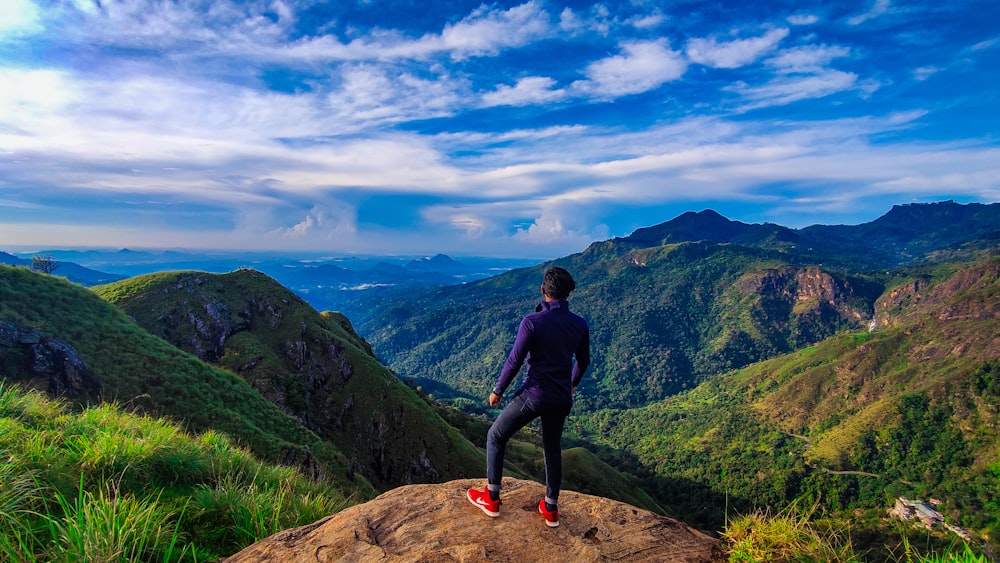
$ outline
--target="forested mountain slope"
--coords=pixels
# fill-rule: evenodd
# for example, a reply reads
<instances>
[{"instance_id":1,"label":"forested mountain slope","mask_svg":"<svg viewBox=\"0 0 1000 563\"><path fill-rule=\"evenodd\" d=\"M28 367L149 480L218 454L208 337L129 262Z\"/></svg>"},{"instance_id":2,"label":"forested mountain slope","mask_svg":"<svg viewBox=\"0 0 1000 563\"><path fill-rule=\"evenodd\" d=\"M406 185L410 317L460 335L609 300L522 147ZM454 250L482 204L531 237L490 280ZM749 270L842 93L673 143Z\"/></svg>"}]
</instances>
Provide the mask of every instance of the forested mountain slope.
<instances>
[{"instance_id":1,"label":"forested mountain slope","mask_svg":"<svg viewBox=\"0 0 1000 563\"><path fill-rule=\"evenodd\" d=\"M570 307L590 321L594 362L576 400L585 408L641 405L690 388L708 376L806 345L846 328L861 328L870 320L875 293L870 282L814 267L791 264L779 252L711 242L688 242L633 250L611 242L592 245L585 252L529 269L520 269L484 281L418 294L387 307L359 329L372 344L378 355L404 377L413 377L440 397L463 395L475 401L489 391L500 370L522 316L533 309L540 296L538 289L544 268L556 264L572 271L579 287L570 298ZM435 387L429 380L454 388Z\"/></svg>"},{"instance_id":2,"label":"forested mountain slope","mask_svg":"<svg viewBox=\"0 0 1000 563\"><path fill-rule=\"evenodd\" d=\"M942 499L941 511L954 523L995 538L1000 531L1000 376L1000 259L994 257L972 263L911 270L895 280L877 302L877 328L840 334L801 350L713 378L691 391L638 409L602 411L577 418L574 431L605 446L605 456L648 472L653 494L672 512L699 526L720 526L724 516L717 503L724 494L732 510L745 511L755 506L785 507L794 501L819 504L819 515L837 515L851 520L853 530L875 527L896 496Z\"/></svg>"},{"instance_id":3,"label":"forested mountain slope","mask_svg":"<svg viewBox=\"0 0 1000 563\"><path fill-rule=\"evenodd\" d=\"M899 206L877 221L860 226L812 227L798 231L775 225L750 225L728 220L714 212L686 213L666 223L637 231L630 236L592 244L586 251L530 268L519 269L474 283L400 295L392 303L373 303L371 314L355 324L382 360L405 378L413 378L426 389L467 408L476 408L499 372L521 316L534 309L543 270L554 264L571 270L579 286L570 299L571 308L591 321L594 363L577 396L581 409L639 406L691 388L710 376L810 345L843 330L860 330L873 322L876 301L890 276L888 269L941 256L978 255L995 245L1000 223L1000 204L965 206L946 201L939 204ZM921 230L902 228L909 220L920 221Z\"/></svg>"},{"instance_id":4,"label":"forested mountain slope","mask_svg":"<svg viewBox=\"0 0 1000 563\"><path fill-rule=\"evenodd\" d=\"M436 411L376 360L365 342L354 333L347 319L335 314L321 314L273 279L255 270L243 269L224 274L181 272L145 275L94 289L97 293L126 312L138 325L191 354L240 376L258 393L314 433L333 443L350 458L351 467L383 490L406 483L433 482L481 474L485 465L484 455L438 415Z\"/></svg>"}]
</instances>

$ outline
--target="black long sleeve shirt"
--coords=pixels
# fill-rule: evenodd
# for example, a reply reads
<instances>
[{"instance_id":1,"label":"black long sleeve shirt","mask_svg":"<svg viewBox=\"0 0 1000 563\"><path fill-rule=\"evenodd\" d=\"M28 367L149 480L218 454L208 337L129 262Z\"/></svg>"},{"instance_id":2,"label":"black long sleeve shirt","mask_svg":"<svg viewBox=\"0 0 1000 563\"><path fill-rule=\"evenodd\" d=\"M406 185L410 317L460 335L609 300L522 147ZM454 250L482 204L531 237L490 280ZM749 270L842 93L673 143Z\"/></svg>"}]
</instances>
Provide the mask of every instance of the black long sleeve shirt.
<instances>
[{"instance_id":1,"label":"black long sleeve shirt","mask_svg":"<svg viewBox=\"0 0 1000 563\"><path fill-rule=\"evenodd\" d=\"M528 367L521 390L529 396L545 401L572 400L572 388L578 385L590 363L590 349L589 326L583 318L571 312L567 300L542 301L539 311L525 316L521 321L514 344L493 390L497 395L502 395L525 362Z\"/></svg>"}]
</instances>

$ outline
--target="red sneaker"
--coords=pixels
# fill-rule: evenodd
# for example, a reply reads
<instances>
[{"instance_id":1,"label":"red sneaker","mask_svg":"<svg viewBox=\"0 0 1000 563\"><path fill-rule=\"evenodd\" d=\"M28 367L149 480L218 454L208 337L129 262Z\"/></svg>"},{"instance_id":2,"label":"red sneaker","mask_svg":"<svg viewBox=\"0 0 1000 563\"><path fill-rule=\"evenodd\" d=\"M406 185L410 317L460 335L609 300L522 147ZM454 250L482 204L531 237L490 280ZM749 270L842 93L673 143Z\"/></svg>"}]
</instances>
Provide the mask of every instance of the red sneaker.
<instances>
[{"instance_id":1,"label":"red sneaker","mask_svg":"<svg viewBox=\"0 0 1000 563\"><path fill-rule=\"evenodd\" d=\"M484 488L483 490L469 489L467 495L469 502L481 509L486 514L491 517L498 517L500 508L501 501L491 499L488 489Z\"/></svg>"},{"instance_id":2,"label":"red sneaker","mask_svg":"<svg viewBox=\"0 0 1000 563\"><path fill-rule=\"evenodd\" d=\"M539 511L542 515L548 527L559 527L559 514L558 509L551 511L548 510L544 499L539 501Z\"/></svg>"}]
</instances>

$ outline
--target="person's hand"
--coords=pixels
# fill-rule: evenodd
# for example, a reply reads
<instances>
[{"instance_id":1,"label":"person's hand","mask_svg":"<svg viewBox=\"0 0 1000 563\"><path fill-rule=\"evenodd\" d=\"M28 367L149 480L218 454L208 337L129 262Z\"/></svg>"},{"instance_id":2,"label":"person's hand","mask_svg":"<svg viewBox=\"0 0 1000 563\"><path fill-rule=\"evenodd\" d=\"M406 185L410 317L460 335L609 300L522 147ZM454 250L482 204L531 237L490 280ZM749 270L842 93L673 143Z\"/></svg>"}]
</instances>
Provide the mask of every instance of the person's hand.
<instances>
[{"instance_id":1,"label":"person's hand","mask_svg":"<svg viewBox=\"0 0 1000 563\"><path fill-rule=\"evenodd\" d=\"M489 403L491 407L495 407L500 402L501 396L495 393L491 393L489 399Z\"/></svg>"}]
</instances>

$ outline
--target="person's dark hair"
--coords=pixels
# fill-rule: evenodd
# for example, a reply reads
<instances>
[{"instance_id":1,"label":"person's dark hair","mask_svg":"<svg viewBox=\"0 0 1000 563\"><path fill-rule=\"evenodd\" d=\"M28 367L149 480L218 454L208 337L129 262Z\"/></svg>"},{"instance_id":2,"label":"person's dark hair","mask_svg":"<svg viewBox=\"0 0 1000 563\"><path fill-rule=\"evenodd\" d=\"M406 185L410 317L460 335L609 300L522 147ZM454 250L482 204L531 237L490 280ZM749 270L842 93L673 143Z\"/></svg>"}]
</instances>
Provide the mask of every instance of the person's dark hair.
<instances>
[{"instance_id":1,"label":"person's dark hair","mask_svg":"<svg viewBox=\"0 0 1000 563\"><path fill-rule=\"evenodd\" d=\"M545 271L543 280L542 289L545 294L554 299L566 299L569 295L576 287L575 282L568 271L559 267L552 267Z\"/></svg>"}]
</instances>

